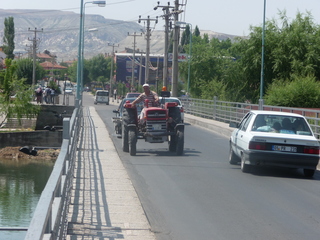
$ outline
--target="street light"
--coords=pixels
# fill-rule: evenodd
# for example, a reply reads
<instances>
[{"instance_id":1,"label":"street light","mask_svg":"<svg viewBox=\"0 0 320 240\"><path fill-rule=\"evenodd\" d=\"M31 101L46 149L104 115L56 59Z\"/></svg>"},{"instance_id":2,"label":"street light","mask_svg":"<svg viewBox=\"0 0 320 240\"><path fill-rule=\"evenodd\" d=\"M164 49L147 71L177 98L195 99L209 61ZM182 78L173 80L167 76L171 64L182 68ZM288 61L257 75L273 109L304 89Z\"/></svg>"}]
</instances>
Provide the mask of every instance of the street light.
<instances>
[{"instance_id":1,"label":"street light","mask_svg":"<svg viewBox=\"0 0 320 240\"><path fill-rule=\"evenodd\" d=\"M261 62L261 69L260 86L260 93L259 106L259 110L262 110L263 108L263 94L264 76L264 60L265 42L265 23L266 5L266 0L264 0L263 20L262 35L262 45Z\"/></svg>"},{"instance_id":2,"label":"street light","mask_svg":"<svg viewBox=\"0 0 320 240\"><path fill-rule=\"evenodd\" d=\"M83 4L83 0L81 0L80 13L80 21L79 38L78 53L77 72L77 84L76 101L76 105L80 106L79 105L81 97L80 90L82 82L83 68L83 44L84 24L84 9L85 5ZM99 7L103 7L106 5L106 1L93 1L91 2L87 2L84 4L90 3L98 5Z\"/></svg>"},{"instance_id":3,"label":"street light","mask_svg":"<svg viewBox=\"0 0 320 240\"><path fill-rule=\"evenodd\" d=\"M177 21L176 24L180 26L181 25L191 25L190 31L189 42L189 50L188 67L188 77L187 92L189 95L190 85L190 73L191 63L192 47L192 24L190 23L183 22Z\"/></svg>"}]
</instances>

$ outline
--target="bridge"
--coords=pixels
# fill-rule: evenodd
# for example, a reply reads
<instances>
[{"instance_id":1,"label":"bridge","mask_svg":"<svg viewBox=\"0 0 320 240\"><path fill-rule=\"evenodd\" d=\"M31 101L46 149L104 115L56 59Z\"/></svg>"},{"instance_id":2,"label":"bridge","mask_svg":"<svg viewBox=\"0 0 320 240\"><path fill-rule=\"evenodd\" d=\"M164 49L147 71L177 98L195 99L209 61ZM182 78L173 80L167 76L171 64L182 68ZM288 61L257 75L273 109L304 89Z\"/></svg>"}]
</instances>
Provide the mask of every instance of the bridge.
<instances>
[{"instance_id":1,"label":"bridge","mask_svg":"<svg viewBox=\"0 0 320 240\"><path fill-rule=\"evenodd\" d=\"M71 118L64 118L63 125L63 141L60 154L55 164L54 168L46 186L42 193L25 238L26 240L47 239L131 239L143 239L150 240L155 239L143 210L136 192L126 171L115 149L105 125L92 106L76 107ZM92 95L84 93L84 97L92 97Z\"/></svg>"},{"instance_id":2,"label":"bridge","mask_svg":"<svg viewBox=\"0 0 320 240\"><path fill-rule=\"evenodd\" d=\"M41 196L27 232L25 240L50 239L145 239L155 239L155 238L131 181L114 147L104 123L92 106L85 106L79 107L77 103L72 118L64 118L63 125L63 141L60 154L46 186ZM218 132L229 137L231 130L226 122L214 121L217 119L236 119L229 113L235 113L237 117L244 114L238 111L248 111L248 106L239 107L239 103L231 104L228 108L227 103L223 103L223 111L216 106L220 105L215 101L214 106L208 101L200 102L195 99L184 103L187 113L192 113L192 108L197 115L204 115L210 112L216 114L202 118L188 114L184 119L192 124L196 124ZM317 116L311 116L312 120L318 121L318 111L313 111ZM93 98L91 94L85 93L83 97Z\"/></svg>"}]
</instances>

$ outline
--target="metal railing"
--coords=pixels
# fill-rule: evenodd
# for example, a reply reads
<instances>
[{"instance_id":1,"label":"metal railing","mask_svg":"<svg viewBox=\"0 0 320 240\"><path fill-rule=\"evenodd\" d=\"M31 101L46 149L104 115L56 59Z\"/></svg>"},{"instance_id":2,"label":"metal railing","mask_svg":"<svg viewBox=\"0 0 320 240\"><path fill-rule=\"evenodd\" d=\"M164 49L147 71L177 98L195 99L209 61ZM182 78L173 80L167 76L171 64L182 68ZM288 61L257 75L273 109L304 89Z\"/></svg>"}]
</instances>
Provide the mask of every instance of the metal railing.
<instances>
[{"instance_id":1,"label":"metal railing","mask_svg":"<svg viewBox=\"0 0 320 240\"><path fill-rule=\"evenodd\" d=\"M233 122L240 122L244 115L251 110L258 110L260 105L256 104L233 102L219 101L215 96L213 100L209 100L190 98L180 98L184 109L184 112L193 115L200 117L228 123ZM263 110L273 111L277 111L295 113L302 115L307 119L317 139L320 139L320 109L308 108L291 108L287 107L273 106L263 105Z\"/></svg>"},{"instance_id":2,"label":"metal railing","mask_svg":"<svg viewBox=\"0 0 320 240\"><path fill-rule=\"evenodd\" d=\"M51 174L45 187L41 195L28 229L25 240L60 239L65 239L67 228L67 221L68 207L70 199L70 194L72 186L74 164L76 157L77 144L82 118L82 109L80 104L80 107L75 108L71 118L63 118L63 140L60 153L57 159Z\"/></svg>"}]
</instances>

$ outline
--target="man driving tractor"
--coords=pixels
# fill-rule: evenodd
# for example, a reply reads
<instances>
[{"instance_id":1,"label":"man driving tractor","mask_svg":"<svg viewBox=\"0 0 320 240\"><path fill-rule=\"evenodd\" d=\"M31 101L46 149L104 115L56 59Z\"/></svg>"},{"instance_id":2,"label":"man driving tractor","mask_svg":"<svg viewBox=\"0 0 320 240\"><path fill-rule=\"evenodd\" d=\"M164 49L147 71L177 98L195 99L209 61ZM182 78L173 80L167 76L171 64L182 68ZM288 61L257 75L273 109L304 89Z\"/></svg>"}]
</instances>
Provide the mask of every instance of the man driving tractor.
<instances>
[{"instance_id":1,"label":"man driving tractor","mask_svg":"<svg viewBox=\"0 0 320 240\"><path fill-rule=\"evenodd\" d=\"M159 98L156 92L150 90L150 86L147 83L143 85L144 93L141 94L132 102L132 106L134 106L138 103L142 102L143 100L145 103L145 107L158 107L159 105ZM139 116L140 120L143 120L144 116L144 109L146 108L143 108Z\"/></svg>"},{"instance_id":2,"label":"man driving tractor","mask_svg":"<svg viewBox=\"0 0 320 240\"><path fill-rule=\"evenodd\" d=\"M146 107L155 107L159 106L159 98L156 92L150 90L150 88L149 84L145 84L143 85L144 93L140 94L132 103L133 106L136 106L134 105L143 101L148 100L148 106Z\"/></svg>"}]
</instances>

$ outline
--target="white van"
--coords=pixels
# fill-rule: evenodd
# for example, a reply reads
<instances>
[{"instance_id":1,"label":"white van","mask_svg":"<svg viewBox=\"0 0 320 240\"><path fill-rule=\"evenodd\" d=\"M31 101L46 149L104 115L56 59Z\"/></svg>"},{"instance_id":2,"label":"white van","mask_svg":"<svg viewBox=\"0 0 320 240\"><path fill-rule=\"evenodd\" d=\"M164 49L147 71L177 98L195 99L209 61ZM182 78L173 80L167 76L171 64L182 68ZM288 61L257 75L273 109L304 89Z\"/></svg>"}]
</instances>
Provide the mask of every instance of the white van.
<instances>
[{"instance_id":1,"label":"white van","mask_svg":"<svg viewBox=\"0 0 320 240\"><path fill-rule=\"evenodd\" d=\"M95 94L94 100L94 104L101 103L106 103L104 104L109 105L109 92L105 90L97 90Z\"/></svg>"}]
</instances>

